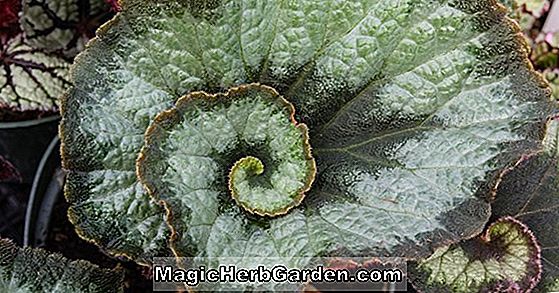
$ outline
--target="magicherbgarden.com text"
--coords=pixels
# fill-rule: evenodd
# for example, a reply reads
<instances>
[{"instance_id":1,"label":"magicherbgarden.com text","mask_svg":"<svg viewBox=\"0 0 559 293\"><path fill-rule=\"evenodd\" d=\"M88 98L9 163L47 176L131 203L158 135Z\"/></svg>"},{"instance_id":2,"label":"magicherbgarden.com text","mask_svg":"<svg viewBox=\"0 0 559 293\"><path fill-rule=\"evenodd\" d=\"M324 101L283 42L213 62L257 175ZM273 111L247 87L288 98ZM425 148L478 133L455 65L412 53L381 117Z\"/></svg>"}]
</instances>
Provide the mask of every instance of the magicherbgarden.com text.
<instances>
[{"instance_id":1,"label":"magicherbgarden.com text","mask_svg":"<svg viewBox=\"0 0 559 293\"><path fill-rule=\"evenodd\" d=\"M402 282L404 279L404 273L398 269L367 269L363 268L352 271L345 269L333 269L320 266L308 269L291 269L283 265L277 265L270 268L261 265L251 269L239 268L234 265L225 265L209 269L203 266L197 268L185 269L181 269L169 265L165 266L154 266L153 270L154 276L154 282L164 282L183 283L189 286L196 286L202 283L254 283L254 284L271 282L282 283L288 282L293 283L318 282L337 283L360 282L378 282L389 283Z\"/></svg>"}]
</instances>

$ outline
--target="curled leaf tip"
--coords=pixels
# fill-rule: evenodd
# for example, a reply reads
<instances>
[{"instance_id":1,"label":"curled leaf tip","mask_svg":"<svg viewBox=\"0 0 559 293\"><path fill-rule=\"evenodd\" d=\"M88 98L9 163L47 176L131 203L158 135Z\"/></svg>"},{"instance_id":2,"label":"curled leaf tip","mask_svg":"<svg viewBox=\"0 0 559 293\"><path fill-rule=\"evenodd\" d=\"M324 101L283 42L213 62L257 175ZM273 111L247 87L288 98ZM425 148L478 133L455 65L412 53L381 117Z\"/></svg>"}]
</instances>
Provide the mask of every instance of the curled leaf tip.
<instances>
[{"instance_id":1,"label":"curled leaf tip","mask_svg":"<svg viewBox=\"0 0 559 293\"><path fill-rule=\"evenodd\" d=\"M146 133L146 142L137 162L137 174L146 187L156 198L165 200L169 195L188 198L190 193L203 192L210 196L216 194L225 197L229 194L239 206L250 213L262 216L275 216L284 214L300 203L313 182L316 170L315 162L311 155L307 128L294 120L294 107L272 88L258 84L249 84L230 89L227 93L214 95L201 92L192 93L180 99L172 110L160 113ZM161 178L175 178L172 180L165 180Z\"/></svg>"},{"instance_id":2,"label":"curled leaf tip","mask_svg":"<svg viewBox=\"0 0 559 293\"><path fill-rule=\"evenodd\" d=\"M0 238L0 292L16 292L20 293L39 292L65 292L88 293L112 293L123 292L123 272L120 268L110 269L102 268L85 260L71 260L57 253L50 253L42 249L26 247L22 248L16 247L11 240Z\"/></svg>"},{"instance_id":3,"label":"curled leaf tip","mask_svg":"<svg viewBox=\"0 0 559 293\"><path fill-rule=\"evenodd\" d=\"M489 226L484 235L460 244L438 249L431 257L424 261L420 261L418 265L412 265L410 275L414 285L425 292L438 291L442 288L447 288L454 292L531 292L539 281L541 276L541 249L533 234L525 224L512 217L502 217Z\"/></svg>"}]
</instances>

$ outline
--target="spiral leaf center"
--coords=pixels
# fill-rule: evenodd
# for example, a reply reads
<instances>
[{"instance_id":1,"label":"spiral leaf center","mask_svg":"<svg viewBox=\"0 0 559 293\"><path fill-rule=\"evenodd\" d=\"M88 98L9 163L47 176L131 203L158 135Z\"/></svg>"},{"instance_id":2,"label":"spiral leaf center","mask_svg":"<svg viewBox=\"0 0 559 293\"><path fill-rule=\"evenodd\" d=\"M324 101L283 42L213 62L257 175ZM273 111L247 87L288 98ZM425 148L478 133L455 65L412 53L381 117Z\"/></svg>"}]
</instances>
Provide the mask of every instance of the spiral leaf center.
<instances>
[{"instance_id":1,"label":"spiral leaf center","mask_svg":"<svg viewBox=\"0 0 559 293\"><path fill-rule=\"evenodd\" d=\"M259 175L264 172L264 164L257 158L250 156L243 158L236 162L233 167L231 171L229 177L230 181L230 185L232 188L231 184L236 184L250 176Z\"/></svg>"},{"instance_id":2,"label":"spiral leaf center","mask_svg":"<svg viewBox=\"0 0 559 293\"><path fill-rule=\"evenodd\" d=\"M294 107L272 88L257 84L251 84L230 89L227 93L213 95L202 92L196 92L179 99L175 107L158 115L146 133L146 141L137 163L137 173L147 190L158 199L165 201L171 194L173 198L182 197L186 203L195 195L198 201L203 196L210 198L233 198L236 204L247 212L263 216L274 216L284 214L300 203L313 182L316 170L315 163L311 155L307 127L303 124L298 124L294 119Z\"/></svg>"}]
</instances>

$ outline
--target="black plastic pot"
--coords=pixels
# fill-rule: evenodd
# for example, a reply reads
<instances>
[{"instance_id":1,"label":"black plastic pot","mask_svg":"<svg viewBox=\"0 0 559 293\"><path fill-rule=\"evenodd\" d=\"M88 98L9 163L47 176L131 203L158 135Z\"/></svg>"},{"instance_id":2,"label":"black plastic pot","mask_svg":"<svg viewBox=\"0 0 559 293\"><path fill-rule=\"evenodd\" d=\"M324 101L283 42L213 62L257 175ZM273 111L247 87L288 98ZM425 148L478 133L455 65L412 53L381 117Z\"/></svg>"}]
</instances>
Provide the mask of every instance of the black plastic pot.
<instances>
[{"instance_id":1,"label":"black plastic pot","mask_svg":"<svg viewBox=\"0 0 559 293\"><path fill-rule=\"evenodd\" d=\"M59 116L51 116L45 118L15 122L0 122L0 154L13 164L22 175L23 184L31 184L35 175L37 167L46 149L51 142L53 137L57 135L58 129Z\"/></svg>"},{"instance_id":2,"label":"black plastic pot","mask_svg":"<svg viewBox=\"0 0 559 293\"><path fill-rule=\"evenodd\" d=\"M0 237L13 239L18 245L22 245L24 216L25 210L27 203L27 196L29 192L28 186L21 183L21 179L17 170L15 170L10 162L5 161L3 157L0 157L1 162L0 165Z\"/></svg>"},{"instance_id":3,"label":"black plastic pot","mask_svg":"<svg viewBox=\"0 0 559 293\"><path fill-rule=\"evenodd\" d=\"M64 172L62 171L59 152L60 141L57 135L51 141L38 164L29 195L25 217L23 243L25 246L44 247L48 235L51 219L55 205L61 196L64 182Z\"/></svg>"},{"instance_id":4,"label":"black plastic pot","mask_svg":"<svg viewBox=\"0 0 559 293\"><path fill-rule=\"evenodd\" d=\"M3 183L0 187L0 211L2 214L0 217L0 236L10 238L14 240L18 245L23 245L24 223L25 215L28 199L28 195L32 188L33 179L40 161L49 145L57 134L59 117L55 115L43 118L13 122L0 122L0 154L13 165L21 176L21 181L10 183Z\"/></svg>"}]
</instances>

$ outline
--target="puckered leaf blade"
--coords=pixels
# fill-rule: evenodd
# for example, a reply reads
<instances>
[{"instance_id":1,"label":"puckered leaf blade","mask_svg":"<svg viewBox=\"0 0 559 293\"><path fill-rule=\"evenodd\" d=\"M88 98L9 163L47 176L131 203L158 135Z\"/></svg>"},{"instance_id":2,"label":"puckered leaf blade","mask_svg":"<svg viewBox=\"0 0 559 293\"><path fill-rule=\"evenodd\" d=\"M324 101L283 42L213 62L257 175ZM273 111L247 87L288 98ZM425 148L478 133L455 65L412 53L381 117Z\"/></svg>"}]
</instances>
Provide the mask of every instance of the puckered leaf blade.
<instances>
[{"instance_id":1,"label":"puckered leaf blade","mask_svg":"<svg viewBox=\"0 0 559 293\"><path fill-rule=\"evenodd\" d=\"M15 292L22 293L39 292L68 293L81 292L86 293L123 292L123 273L119 270L104 269L85 261L71 261L59 254L50 254L41 249L23 248L16 247L10 240L0 239L0 291L5 292Z\"/></svg>"},{"instance_id":2,"label":"puckered leaf blade","mask_svg":"<svg viewBox=\"0 0 559 293\"><path fill-rule=\"evenodd\" d=\"M437 249L434 254L427 259L412 264L409 268L410 277L414 286L423 292L531 292L540 279L541 269L540 248L533 234L525 225L511 217L506 217L498 220L489 226L485 234L457 245L453 245Z\"/></svg>"},{"instance_id":3,"label":"puckered leaf blade","mask_svg":"<svg viewBox=\"0 0 559 293\"><path fill-rule=\"evenodd\" d=\"M90 66L75 67L73 81L84 85L81 89L73 88L69 94L78 99L62 99L61 109L64 120L61 125L63 162L65 167L69 169L65 194L70 205L69 212L70 220L75 224L79 235L104 247L112 254L128 256L143 264L151 264L151 257L157 255L169 255L167 243L170 233L166 223L164 209L151 199L136 179L134 169L137 153L143 142L143 133L149 122L157 113L171 105L172 98L168 93L144 81L140 74L124 69L112 71L110 76L103 75L106 69L89 70L95 64L123 64L124 52L120 55L110 56L106 54L107 46L102 39L93 39L91 48L77 57L78 62L88 62ZM115 93L121 97L117 111L110 114ZM109 87L109 79L117 80L125 78L129 83L118 83ZM92 74L98 79L94 84L87 85ZM65 108L73 108L73 112L65 112ZM88 58L93 53L99 58ZM115 44L123 44L118 40L114 40ZM94 136L96 142L91 143Z\"/></svg>"},{"instance_id":4,"label":"puckered leaf blade","mask_svg":"<svg viewBox=\"0 0 559 293\"><path fill-rule=\"evenodd\" d=\"M274 87L295 106L297 120L309 125L310 141L318 166L317 181L302 205L282 217L271 219L250 218L237 206L224 203L222 197L189 198L184 194L174 200L184 203L171 209L181 214L183 231L177 231L175 250L178 254L216 256L242 256L250 254L285 257L329 253L339 251L413 257L428 255L437 246L475 236L489 218L489 204L483 199L489 196L499 171L520 156L523 151L537 147L541 141L543 121L552 109L545 83L530 70L519 31L505 16L505 11L493 1L367 1L317 2L301 0L264 4L260 1L229 1L182 4L171 1L152 3L124 1L121 14L101 30L99 37L78 60L74 76L76 86L66 100L62 124L65 164L71 171L89 174L98 169L131 171L142 142L142 134L157 112L169 107L180 96L199 89L214 94L242 84L258 82ZM82 201L112 200L89 185ZM82 216L102 212L100 204ZM327 11L322 7L337 7Z\"/></svg>"},{"instance_id":5,"label":"puckered leaf blade","mask_svg":"<svg viewBox=\"0 0 559 293\"><path fill-rule=\"evenodd\" d=\"M66 185L65 192L72 195L67 197L68 202L72 204L69 208L68 213L69 219L77 228L78 235L95 243L115 255L122 255L133 258L141 264L150 264L152 256L165 256L169 255L167 244L170 232L164 219L164 211L147 196L142 187L136 180L134 172L123 172L107 170L90 172L86 174L69 173L67 179L70 183ZM96 186L93 191L83 190L83 186ZM89 198L92 193L99 198ZM103 198L109 195L111 196L110 200Z\"/></svg>"},{"instance_id":6,"label":"puckered leaf blade","mask_svg":"<svg viewBox=\"0 0 559 293\"><path fill-rule=\"evenodd\" d=\"M559 279L559 239L559 184L558 180L559 176L559 123L556 119L549 121L543 148L542 150L524 158L509 172L505 174L497 190L496 199L493 205L493 217L511 216L521 221L530 227L540 243L542 250L543 277L541 287L550 286Z\"/></svg>"},{"instance_id":7,"label":"puckered leaf blade","mask_svg":"<svg viewBox=\"0 0 559 293\"><path fill-rule=\"evenodd\" d=\"M249 213L272 217L285 214L294 207L300 204L315 178L316 165L310 151L307 127L293 120L294 110L292 105L271 88L256 84L251 84L231 89L226 94L212 95L202 92L195 92L179 99L173 109L159 114L146 132L146 141L137 162L137 176L150 193L158 199L169 200L183 199L182 203L169 204L171 208L187 204L191 200L189 194L198 199L198 203L219 206L212 200L224 199L231 195L232 199ZM240 159L238 155L247 152L251 154ZM222 174L228 174L225 186ZM197 208L191 208L195 213Z\"/></svg>"},{"instance_id":8,"label":"puckered leaf blade","mask_svg":"<svg viewBox=\"0 0 559 293\"><path fill-rule=\"evenodd\" d=\"M109 4L102 0L74 0L66 1L24 0L22 6L22 10L20 21L22 29L26 36L27 42L35 48L43 50L47 52L59 51L63 51L66 56L72 57L84 49L86 42L93 37L96 29L111 17Z\"/></svg>"},{"instance_id":9,"label":"puckered leaf blade","mask_svg":"<svg viewBox=\"0 0 559 293\"><path fill-rule=\"evenodd\" d=\"M55 111L58 105L58 98L69 86L69 74L70 60L69 60L57 53L48 53L34 48L27 42L22 33L10 38L0 37L0 107L20 111L36 110L45 111Z\"/></svg>"}]
</instances>

